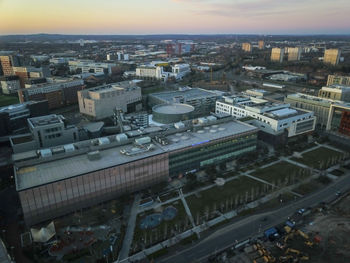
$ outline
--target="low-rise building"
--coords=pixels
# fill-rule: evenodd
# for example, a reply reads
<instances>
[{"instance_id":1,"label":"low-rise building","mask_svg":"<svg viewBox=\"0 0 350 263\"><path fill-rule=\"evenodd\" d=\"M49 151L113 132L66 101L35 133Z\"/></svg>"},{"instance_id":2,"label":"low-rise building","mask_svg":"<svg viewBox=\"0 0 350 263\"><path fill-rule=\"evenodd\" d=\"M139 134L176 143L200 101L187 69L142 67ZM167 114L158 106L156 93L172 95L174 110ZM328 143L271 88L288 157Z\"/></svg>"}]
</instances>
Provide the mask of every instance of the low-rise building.
<instances>
[{"instance_id":1,"label":"low-rise building","mask_svg":"<svg viewBox=\"0 0 350 263\"><path fill-rule=\"evenodd\" d=\"M57 78L53 79L48 79L48 83L30 84L26 84L25 89L18 90L19 98L20 102L24 102L32 100L37 101L43 100L47 100L49 105L49 109L53 109L62 107L68 105L76 104L78 101L77 95L77 91L81 90L85 87L84 80L80 79L65 79L67 78L60 79Z\"/></svg>"},{"instance_id":2,"label":"low-rise building","mask_svg":"<svg viewBox=\"0 0 350 263\"><path fill-rule=\"evenodd\" d=\"M19 77L15 75L11 76L8 76L0 77L0 86L3 94L10 94L17 93L17 92L21 87Z\"/></svg>"},{"instance_id":3,"label":"low-rise building","mask_svg":"<svg viewBox=\"0 0 350 263\"><path fill-rule=\"evenodd\" d=\"M322 98L332 99L335 100L346 101L350 102L350 86L338 85L333 85L326 87L321 87L323 88L319 90L318 96Z\"/></svg>"},{"instance_id":4,"label":"low-rise building","mask_svg":"<svg viewBox=\"0 0 350 263\"><path fill-rule=\"evenodd\" d=\"M233 96L229 97L224 97L224 99L216 102L216 114L228 114L238 119L249 117L253 119L251 123L257 127L263 132L264 136L260 136L263 140L265 138L272 142L283 142L287 137L291 137L307 133L313 132L316 124L316 119L313 112L298 109L290 107L290 104L286 104L273 102L264 99L242 96ZM280 137L280 139L275 139L274 137Z\"/></svg>"},{"instance_id":5,"label":"low-rise building","mask_svg":"<svg viewBox=\"0 0 350 263\"><path fill-rule=\"evenodd\" d=\"M327 86L330 86L336 84L341 85L350 86L350 76L331 75L328 75Z\"/></svg>"},{"instance_id":6,"label":"low-rise building","mask_svg":"<svg viewBox=\"0 0 350 263\"><path fill-rule=\"evenodd\" d=\"M132 82L121 82L119 83L109 84L96 87L79 91L78 92L78 97L80 113L84 114L91 117L96 120L103 119L109 117L113 115L116 108L121 109L125 113L129 113L134 111L141 110L141 101L142 97L141 92L141 88L137 86Z\"/></svg>"},{"instance_id":7,"label":"low-rise building","mask_svg":"<svg viewBox=\"0 0 350 263\"><path fill-rule=\"evenodd\" d=\"M114 63L99 63L92 60L70 60L68 61L69 69L70 71L74 72L78 71L81 73L102 73L110 75L112 74L113 70L116 66L116 64Z\"/></svg>"},{"instance_id":8,"label":"low-rise building","mask_svg":"<svg viewBox=\"0 0 350 263\"><path fill-rule=\"evenodd\" d=\"M47 149L38 155L34 152L13 155L16 186L19 195L25 222L30 225L60 216L96 204L113 199L123 194L140 190L161 182L183 177L188 173L204 169L211 165L216 165L236 158L242 155L256 150L257 138L257 128L253 126L227 118L220 120L213 120L209 117L206 122L199 122L195 124L191 121L186 122L181 126L170 125L164 129L158 128L146 134L146 129L142 131L132 131L117 135L101 138L91 141L85 141L67 145L61 152L54 148Z\"/></svg>"}]
</instances>

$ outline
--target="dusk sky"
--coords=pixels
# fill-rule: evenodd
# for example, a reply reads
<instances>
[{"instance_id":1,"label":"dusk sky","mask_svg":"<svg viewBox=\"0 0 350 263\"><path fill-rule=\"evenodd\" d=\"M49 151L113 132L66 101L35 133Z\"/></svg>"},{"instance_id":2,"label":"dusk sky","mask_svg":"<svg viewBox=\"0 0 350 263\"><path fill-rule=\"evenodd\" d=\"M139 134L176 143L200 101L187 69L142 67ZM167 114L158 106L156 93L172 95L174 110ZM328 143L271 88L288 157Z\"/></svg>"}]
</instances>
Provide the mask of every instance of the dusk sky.
<instances>
[{"instance_id":1,"label":"dusk sky","mask_svg":"<svg viewBox=\"0 0 350 263\"><path fill-rule=\"evenodd\" d=\"M170 34L174 33L195 34L220 34L224 33L243 34L350 34L350 0L0 0L0 34L56 33L71 34Z\"/></svg>"}]
</instances>

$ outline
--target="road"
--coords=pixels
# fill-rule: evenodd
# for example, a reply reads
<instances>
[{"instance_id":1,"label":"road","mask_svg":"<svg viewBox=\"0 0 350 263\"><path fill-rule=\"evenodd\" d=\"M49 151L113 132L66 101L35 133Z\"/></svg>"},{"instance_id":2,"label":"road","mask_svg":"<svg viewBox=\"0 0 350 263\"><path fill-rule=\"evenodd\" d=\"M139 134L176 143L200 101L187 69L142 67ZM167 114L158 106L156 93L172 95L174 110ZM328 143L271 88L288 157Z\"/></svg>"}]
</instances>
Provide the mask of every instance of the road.
<instances>
[{"instance_id":1,"label":"road","mask_svg":"<svg viewBox=\"0 0 350 263\"><path fill-rule=\"evenodd\" d=\"M172 263L189 262L206 262L207 257L224 248L234 245L235 241L243 241L251 237L255 236L261 231L284 222L285 220L299 209L314 206L323 201L328 203L332 201L336 198L335 194L338 190L342 192L347 192L350 188L350 175L349 173L336 182L316 192L306 196L298 200L279 209L241 219L216 231L196 244L175 254L160 259L156 262ZM266 221L261 220L266 217Z\"/></svg>"}]
</instances>

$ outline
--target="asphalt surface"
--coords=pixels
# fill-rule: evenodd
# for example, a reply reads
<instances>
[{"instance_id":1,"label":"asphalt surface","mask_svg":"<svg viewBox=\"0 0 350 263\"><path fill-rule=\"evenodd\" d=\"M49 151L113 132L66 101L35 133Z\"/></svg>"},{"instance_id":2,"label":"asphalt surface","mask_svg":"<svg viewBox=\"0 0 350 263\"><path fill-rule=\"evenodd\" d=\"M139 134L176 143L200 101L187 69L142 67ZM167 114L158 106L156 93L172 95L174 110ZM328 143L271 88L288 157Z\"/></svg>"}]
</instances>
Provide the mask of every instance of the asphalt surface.
<instances>
[{"instance_id":1,"label":"asphalt surface","mask_svg":"<svg viewBox=\"0 0 350 263\"><path fill-rule=\"evenodd\" d=\"M331 202L337 198L336 194L337 190L343 193L350 189L350 175L349 173L336 182L316 192L299 199L292 203L273 211L250 216L219 229L198 243L186 249L179 251L172 255L160 259L156 262L176 263L187 262L207 262L207 257L224 248L234 245L237 241L241 242L257 235L270 227L277 225L286 221L288 217L293 215L298 209L315 206L321 202Z\"/></svg>"}]
</instances>

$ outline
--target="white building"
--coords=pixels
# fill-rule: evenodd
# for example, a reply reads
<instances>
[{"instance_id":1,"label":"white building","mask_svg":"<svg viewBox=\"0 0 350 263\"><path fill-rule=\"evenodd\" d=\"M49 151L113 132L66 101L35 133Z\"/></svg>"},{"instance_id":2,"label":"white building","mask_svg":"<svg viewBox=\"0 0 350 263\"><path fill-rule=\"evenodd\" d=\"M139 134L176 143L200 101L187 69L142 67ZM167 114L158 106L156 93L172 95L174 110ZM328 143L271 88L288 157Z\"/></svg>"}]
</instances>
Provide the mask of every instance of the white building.
<instances>
[{"instance_id":1,"label":"white building","mask_svg":"<svg viewBox=\"0 0 350 263\"><path fill-rule=\"evenodd\" d=\"M191 72L190 65L188 64L175 64L172 68L172 75L176 80L181 79L186 75L190 73Z\"/></svg>"},{"instance_id":2,"label":"white building","mask_svg":"<svg viewBox=\"0 0 350 263\"><path fill-rule=\"evenodd\" d=\"M68 63L70 71L82 70L81 71L81 73L104 73L110 75L112 74L112 68L117 66L113 63L98 63L91 60L69 60Z\"/></svg>"},{"instance_id":3,"label":"white building","mask_svg":"<svg viewBox=\"0 0 350 263\"><path fill-rule=\"evenodd\" d=\"M169 78L173 77L177 80L181 79L191 71L189 64L175 64L172 68L172 72L166 72L164 71L162 66L158 66L149 64L150 65L142 65L136 68L136 75L137 77L146 78L156 79L165 81Z\"/></svg>"},{"instance_id":4,"label":"white building","mask_svg":"<svg viewBox=\"0 0 350 263\"><path fill-rule=\"evenodd\" d=\"M141 101L142 97L141 92L141 88L137 86L133 83L125 82L110 84L79 91L78 94L78 98L80 113L87 115L95 119L101 119L109 117L113 115L116 108L121 109L124 113L142 109L141 108Z\"/></svg>"},{"instance_id":5,"label":"white building","mask_svg":"<svg viewBox=\"0 0 350 263\"><path fill-rule=\"evenodd\" d=\"M290 107L290 104L275 103L264 99L258 98L238 96L233 96L231 97L224 97L224 101L216 101L216 114L228 114L240 119L245 117L249 117L253 118L252 124L259 128L263 132L273 135L280 135L287 131L289 137L314 131L316 120L313 112L311 112Z\"/></svg>"}]
</instances>

